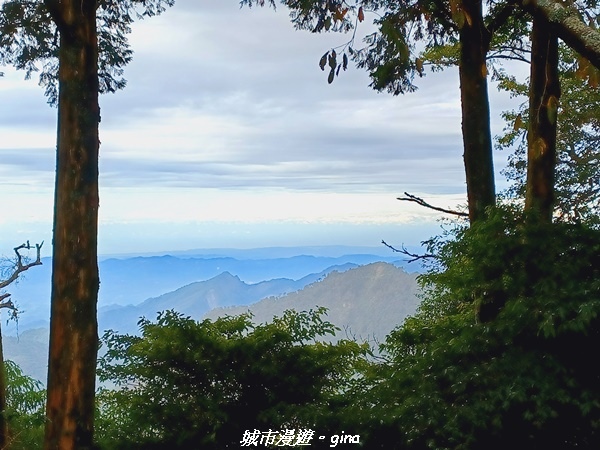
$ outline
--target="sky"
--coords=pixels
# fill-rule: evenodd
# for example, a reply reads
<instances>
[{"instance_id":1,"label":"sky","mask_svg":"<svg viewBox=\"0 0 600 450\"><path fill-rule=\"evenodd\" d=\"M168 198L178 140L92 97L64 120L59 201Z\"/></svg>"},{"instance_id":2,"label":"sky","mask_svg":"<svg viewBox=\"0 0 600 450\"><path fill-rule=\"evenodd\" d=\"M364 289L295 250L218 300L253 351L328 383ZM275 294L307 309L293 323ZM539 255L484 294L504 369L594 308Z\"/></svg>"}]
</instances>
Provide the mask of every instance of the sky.
<instances>
[{"instance_id":1,"label":"sky","mask_svg":"<svg viewBox=\"0 0 600 450\"><path fill-rule=\"evenodd\" d=\"M292 29L286 9L240 8L235 0L177 0L175 6L158 17L136 23L129 38L135 56L124 74L129 83L124 91L101 96L99 250L102 254L143 253L204 248L315 245L379 246L382 239L396 245L415 245L438 231L440 214L395 198L407 191L439 206L452 208L466 203L462 148L458 71L430 73L417 81L418 92L396 97L371 90L366 72L351 66L330 84L318 65L321 54L348 41L348 34L313 34ZM5 254L21 241L46 241L45 252L50 253L52 226L57 110L48 106L36 78L24 80L24 73L2 67L5 75L0 81L0 199L4 207L0 219L0 252ZM504 126L499 112L518 104L490 87L493 134L499 134ZM507 154L495 154L498 171L504 164ZM369 15L356 36L368 31ZM501 187L503 177L496 175Z\"/></svg>"}]
</instances>

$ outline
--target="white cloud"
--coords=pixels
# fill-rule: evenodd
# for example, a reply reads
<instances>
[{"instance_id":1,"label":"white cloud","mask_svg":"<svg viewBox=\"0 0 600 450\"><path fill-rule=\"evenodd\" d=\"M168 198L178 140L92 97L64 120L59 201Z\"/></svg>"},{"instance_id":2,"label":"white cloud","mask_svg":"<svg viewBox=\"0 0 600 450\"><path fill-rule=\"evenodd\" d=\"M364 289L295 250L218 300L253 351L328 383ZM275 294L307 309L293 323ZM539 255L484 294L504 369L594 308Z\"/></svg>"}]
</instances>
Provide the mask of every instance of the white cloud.
<instances>
[{"instance_id":1,"label":"white cloud","mask_svg":"<svg viewBox=\"0 0 600 450\"><path fill-rule=\"evenodd\" d=\"M179 0L165 15L135 24L131 38L134 60L126 70L128 85L125 91L101 97L101 220L104 225L130 221L203 221L224 222L393 223L432 219L431 213L419 207L397 204L395 197L406 190L451 206L465 198L458 79L455 69L418 79L419 92L398 97L372 92L366 72L351 67L329 86L317 63L323 52L348 40L344 35L313 35L293 30L285 10L239 9L237 2L220 0ZM46 106L41 89L32 82L19 81L20 75L7 70L7 77L0 80L0 161L0 181L15 210L6 221L48 220L52 199L56 110ZM43 213L33 214L19 204L33 203ZM24 186L32 190L28 199L20 201Z\"/></svg>"}]
</instances>

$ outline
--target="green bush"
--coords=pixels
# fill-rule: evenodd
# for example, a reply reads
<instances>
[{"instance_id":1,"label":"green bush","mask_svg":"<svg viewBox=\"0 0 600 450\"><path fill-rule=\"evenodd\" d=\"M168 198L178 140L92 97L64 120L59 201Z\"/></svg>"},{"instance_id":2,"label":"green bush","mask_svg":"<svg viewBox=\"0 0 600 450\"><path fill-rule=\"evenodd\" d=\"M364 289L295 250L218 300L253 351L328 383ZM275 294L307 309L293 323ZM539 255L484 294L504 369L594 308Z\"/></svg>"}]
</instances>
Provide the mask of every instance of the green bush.
<instances>
[{"instance_id":1,"label":"green bush","mask_svg":"<svg viewBox=\"0 0 600 450\"><path fill-rule=\"evenodd\" d=\"M6 372L7 388L7 407L5 413L8 419L9 435L8 441L10 450L33 450L42 449L44 433L46 392L41 382L24 375L18 365L12 361L8 360L4 362Z\"/></svg>"},{"instance_id":2,"label":"green bush","mask_svg":"<svg viewBox=\"0 0 600 450\"><path fill-rule=\"evenodd\" d=\"M422 279L426 294L419 313L389 335L381 348L386 362L371 367L363 403L355 406L362 414L367 448L456 449L504 449L514 447L533 449L600 448L600 373L594 361L600 344L600 232L580 225L559 224L545 225L523 219L516 210L503 208L492 212L488 221L453 230L454 238L432 241L430 249L438 255L438 262Z\"/></svg>"},{"instance_id":3,"label":"green bush","mask_svg":"<svg viewBox=\"0 0 600 450\"><path fill-rule=\"evenodd\" d=\"M274 430L308 428L328 432L340 424L336 415L347 401L343 394L351 388L352 376L366 349L350 340L332 344L317 341L320 337L334 332L335 328L328 322L322 320L323 310L298 313L289 311L267 324L253 325L249 315L197 322L172 311L160 313L156 324L144 319L140 322L141 336L119 335L109 331L103 338L108 350L100 362L99 372L101 380L113 382L116 389L103 389L99 396L99 418L97 422L98 443L105 449L193 448L212 449L239 448L245 430Z\"/></svg>"}]
</instances>

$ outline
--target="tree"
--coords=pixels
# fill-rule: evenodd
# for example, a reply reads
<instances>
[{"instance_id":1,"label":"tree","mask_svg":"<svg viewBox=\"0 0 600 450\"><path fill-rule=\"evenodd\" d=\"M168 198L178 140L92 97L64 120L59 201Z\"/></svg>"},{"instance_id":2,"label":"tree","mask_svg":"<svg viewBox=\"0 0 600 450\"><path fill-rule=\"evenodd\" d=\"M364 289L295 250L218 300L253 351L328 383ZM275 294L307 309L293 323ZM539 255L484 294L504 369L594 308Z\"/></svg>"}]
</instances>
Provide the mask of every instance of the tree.
<instances>
[{"instance_id":1,"label":"tree","mask_svg":"<svg viewBox=\"0 0 600 450\"><path fill-rule=\"evenodd\" d=\"M48 376L47 422L45 444L46 449L92 449L95 384L95 363L98 345L96 308L99 283L97 260L98 178L98 127L100 112L98 100L99 86L97 69L98 53L96 22L96 2L89 0L79 2L50 0L45 3L60 35L59 62L57 169L55 192L49 367Z\"/></svg>"},{"instance_id":2,"label":"tree","mask_svg":"<svg viewBox=\"0 0 600 450\"><path fill-rule=\"evenodd\" d=\"M565 4L560 3L554 0L539 0L535 2L521 1L521 7L535 16L542 17L548 21L560 39L562 39L566 44L588 60L596 67L600 69L600 34L594 27L587 24L583 21L581 12L578 10L576 2ZM596 6L591 1L591 5Z\"/></svg>"},{"instance_id":3,"label":"tree","mask_svg":"<svg viewBox=\"0 0 600 450\"><path fill-rule=\"evenodd\" d=\"M29 241L14 248L15 256L13 259L4 261L0 270L2 279L0 282L0 309L10 309L15 318L18 310L10 299L11 293L2 292L10 285L18 280L21 275L32 267L42 264L41 259L41 249L44 243L35 244L36 252L36 259L32 262L27 259L21 252L23 250L31 250L32 248ZM7 411L7 395L8 387L5 372L5 364L3 351L1 327L0 328L0 449L6 448L9 437L8 423L6 415Z\"/></svg>"},{"instance_id":4,"label":"tree","mask_svg":"<svg viewBox=\"0 0 600 450\"><path fill-rule=\"evenodd\" d=\"M600 370L589 362L589 356L600 343L600 285L598 278L600 235L598 231L579 224L557 223L551 227L536 221L522 221L523 209L500 206L492 211L488 219L469 226L461 225L449 230L447 235L431 241L429 251L437 257L421 280L424 288L424 298L418 313L391 333L381 347L383 360L368 372L364 395L358 396L353 412L360 416L360 432L369 448L402 449L502 449L514 447L566 449L576 448L593 449L600 445ZM483 322L478 317L486 295L495 292L504 296L505 304L494 320ZM489 244L490 236L497 236L494 245ZM489 277L490 270L496 271L497 277Z\"/></svg>"},{"instance_id":5,"label":"tree","mask_svg":"<svg viewBox=\"0 0 600 450\"><path fill-rule=\"evenodd\" d=\"M46 420L45 411L46 392L41 382L24 375L20 368L13 361L7 360L4 366L7 382L7 420L10 426L11 433L8 445L11 450L34 450L41 449L43 444L44 428Z\"/></svg>"},{"instance_id":6,"label":"tree","mask_svg":"<svg viewBox=\"0 0 600 450\"><path fill-rule=\"evenodd\" d=\"M559 70L561 89L561 99L559 112L557 118L557 140L555 180L554 186L555 196L553 216L555 220L563 222L584 222L591 225L598 222L597 210L600 205L600 180L597 175L600 158L597 150L600 137L600 124L598 120L598 110L600 103L600 91L597 87L600 72L585 59L564 45L559 48ZM502 113L507 124L504 134L498 138L497 144L500 149L510 149L512 153L505 174L512 184L504 195L514 199L525 198L526 178L526 145L525 132L529 125L529 113L522 105L520 108ZM513 96L528 96L527 86L510 77L501 77L501 86Z\"/></svg>"},{"instance_id":7,"label":"tree","mask_svg":"<svg viewBox=\"0 0 600 450\"><path fill-rule=\"evenodd\" d=\"M58 103L57 162L54 207L52 288L47 412L48 419L45 442L45 449L88 449L93 447L93 428L96 360L98 343L96 309L99 284L97 260L98 178L98 126L100 119L98 93L124 88L124 81L117 78L131 57L126 38L134 17L153 16L173 4L173 0L131 0L123 2L115 0L13 0L3 3L0 18L0 60L26 70L28 76L43 63L40 81L45 86L50 102Z\"/></svg>"},{"instance_id":8,"label":"tree","mask_svg":"<svg viewBox=\"0 0 600 450\"><path fill-rule=\"evenodd\" d=\"M140 322L141 336L120 335L110 331L102 338L108 349L100 361L100 379L115 385L116 389L104 389L99 398L99 440L108 449L193 448L214 449L239 448L245 432L273 430L273 439L284 429L318 429L320 434L339 433L340 414L350 401L344 396L353 384L357 366L363 362L366 348L352 341L342 340L335 344L322 342L323 337L334 333L335 327L323 319L324 308L302 313L288 311L269 323L255 325L248 314L199 322L172 311L160 313L155 324L143 318Z\"/></svg>"},{"instance_id":9,"label":"tree","mask_svg":"<svg viewBox=\"0 0 600 450\"><path fill-rule=\"evenodd\" d=\"M543 24L596 65L600 54L600 35L591 27L582 22L579 12L572 6L566 7L551 0L535 2L488 2L484 16L482 0L448 0L419 0L404 2L358 0L353 5L340 0L302 2L282 0L291 9L290 16L296 28L314 31L349 31L365 18L365 11L372 10L379 17L374 21L378 31L366 37L367 47L357 51L352 48L354 36L345 47L359 66L369 70L376 90L386 89L395 94L414 91L413 78L422 75L427 53L449 45L456 49L452 62L460 67L463 143L470 222L484 218L487 209L495 204L495 190L487 90L487 64L490 58L521 58L523 36L529 33L527 23L533 19L524 16L527 11L537 22L535 40ZM536 139L532 140L529 204L547 217L548 205L552 203L552 190L547 188L553 183L551 151L540 159L541 152L533 149L539 145L541 135L549 150L553 148L550 128L546 122L537 124L531 123ZM337 64L335 49L326 53L320 60L321 68L330 65L329 82L347 65L347 56L344 52L343 64ZM535 102L543 97L544 87L552 87L552 92L543 102L558 100L558 85L546 86L537 82L532 93ZM425 52L420 54L414 50L418 41L425 41ZM241 0L242 5L265 5L265 1ZM270 5L275 6L275 0L269 0ZM558 105L551 105L548 112ZM354 13L355 21L349 18Z\"/></svg>"}]
</instances>

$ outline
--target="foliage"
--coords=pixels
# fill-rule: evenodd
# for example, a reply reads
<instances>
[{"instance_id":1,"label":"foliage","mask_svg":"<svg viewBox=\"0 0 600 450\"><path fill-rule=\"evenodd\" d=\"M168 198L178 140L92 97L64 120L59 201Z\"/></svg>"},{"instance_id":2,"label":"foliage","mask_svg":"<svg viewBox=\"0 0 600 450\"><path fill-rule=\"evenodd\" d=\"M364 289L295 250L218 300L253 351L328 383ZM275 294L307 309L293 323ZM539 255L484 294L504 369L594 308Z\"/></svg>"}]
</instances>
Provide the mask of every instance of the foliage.
<instances>
[{"instance_id":1,"label":"foliage","mask_svg":"<svg viewBox=\"0 0 600 450\"><path fill-rule=\"evenodd\" d=\"M27 80L35 73L39 71L39 84L44 88L49 103L55 106L58 100L58 49L60 37L57 26L52 20L44 0L8 0L3 2L0 11L0 64L13 65L18 69L25 70ZM133 52L130 48L127 37L131 30L131 25L134 20L157 15L174 4L174 0L157 0L153 1L141 0L99 0L97 4L97 16L99 87L101 93L114 92L125 87L127 81L122 77L124 66L131 61Z\"/></svg>"},{"instance_id":2,"label":"foliage","mask_svg":"<svg viewBox=\"0 0 600 450\"><path fill-rule=\"evenodd\" d=\"M9 449L14 450L30 450L41 449L43 440L45 419L45 399L46 393L42 383L23 374L20 368L12 361L8 360L4 363L7 377L7 408L6 413L9 425Z\"/></svg>"},{"instance_id":3,"label":"foliage","mask_svg":"<svg viewBox=\"0 0 600 450\"><path fill-rule=\"evenodd\" d=\"M370 448L501 449L514 447L535 449L598 448L600 441L600 371L591 361L600 342L600 233L582 225L565 224L541 225L532 221L526 225L518 210L503 208L491 212L489 220L456 229L456 238L435 244L441 263L422 278L427 294L419 313L389 335L382 347L385 362L371 367L363 403L355 407L362 412L364 428L361 432ZM501 298L502 302L495 315L485 321L480 320L481 308L491 298Z\"/></svg>"},{"instance_id":4,"label":"foliage","mask_svg":"<svg viewBox=\"0 0 600 450\"><path fill-rule=\"evenodd\" d=\"M299 313L288 311L268 324L253 325L249 314L198 322L172 311L160 312L156 324L144 319L140 320L141 336L120 335L110 331L102 338L108 349L99 366L100 380L114 383L117 389L103 389L99 396L99 417L97 421L98 442L105 448L198 448L209 449L238 448L245 430L316 428L337 430L338 420L334 414L348 402L342 394L352 387L355 367L361 360L366 348L348 340L333 344L318 341L322 336L334 333L335 327L322 319L325 309Z\"/></svg>"},{"instance_id":5,"label":"foliage","mask_svg":"<svg viewBox=\"0 0 600 450\"><path fill-rule=\"evenodd\" d=\"M466 15L458 1L418 0L395 1L391 0L356 0L352 2L341 0L330 0L324 3L312 0L280 0L288 8L291 22L297 29L315 32L352 32L352 36L345 44L330 50L321 59L320 68L329 67L329 83L346 67L348 58L354 60L358 67L367 70L372 80L371 87L379 91L387 91L395 95L416 91L417 87L415 80L425 75L425 67L430 66L432 70L439 71L446 67L458 65L459 31L465 22ZM508 2L488 1L486 11L485 24L491 52L489 59L522 59L527 51L526 42L528 27L525 13ZM366 35L360 43L356 36L359 25L366 20L367 15L374 17L372 26L364 26ZM240 0L240 4L251 6L268 4L275 8L276 0ZM343 63L338 63L337 56L342 56Z\"/></svg>"},{"instance_id":6,"label":"foliage","mask_svg":"<svg viewBox=\"0 0 600 450\"><path fill-rule=\"evenodd\" d=\"M421 280L425 291L419 312L391 333L380 347L380 356L368 355L367 349L347 340L334 345L314 341L334 328L321 319L322 310L301 314L289 312L269 324L252 325L248 315L196 322L173 312L160 313L157 323L141 320L142 337L105 334L108 350L100 365L101 378L116 383L116 390L104 390L100 397L98 429L99 443L108 448L237 448L245 429L315 428L320 434L357 433L364 449L503 449L515 446L537 449L599 448L600 442L600 371L590 361L600 343L600 232L586 225L560 222L549 224L528 217L516 206L503 206L490 210L488 218L468 226L459 222L443 236L430 240L428 250L438 258Z\"/></svg>"},{"instance_id":7,"label":"foliage","mask_svg":"<svg viewBox=\"0 0 600 450\"><path fill-rule=\"evenodd\" d=\"M556 194L556 215L559 220L570 222L579 221L598 226L598 211L600 207L600 157L598 151L600 140L600 124L598 111L600 107L600 72L564 45L560 50L561 90L560 110L558 116L557 151L558 156L555 182ZM509 149L513 151L509 157L509 163L504 172L508 180L513 183L504 195L510 198L523 198L525 189L527 141L525 136L528 125L528 106L524 102L518 109L504 112L503 116L507 123L503 135L497 138L497 148L502 149ZM499 72L500 88L507 91L513 96L528 96L527 85L518 82L515 78Z\"/></svg>"}]
</instances>

